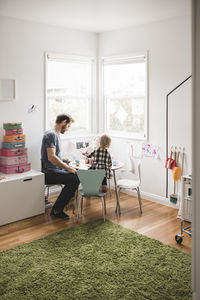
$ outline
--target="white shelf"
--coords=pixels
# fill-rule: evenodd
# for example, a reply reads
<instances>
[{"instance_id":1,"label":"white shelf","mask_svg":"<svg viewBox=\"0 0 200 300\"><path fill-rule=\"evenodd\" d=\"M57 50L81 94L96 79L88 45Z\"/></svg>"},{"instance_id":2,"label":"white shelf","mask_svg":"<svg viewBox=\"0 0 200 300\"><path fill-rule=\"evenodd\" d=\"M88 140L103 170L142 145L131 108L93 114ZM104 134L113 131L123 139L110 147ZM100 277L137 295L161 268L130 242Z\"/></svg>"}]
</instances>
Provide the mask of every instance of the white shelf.
<instances>
[{"instance_id":1,"label":"white shelf","mask_svg":"<svg viewBox=\"0 0 200 300\"><path fill-rule=\"evenodd\" d=\"M181 191L182 189L181 196L181 200L179 212L180 219L191 222L192 218L192 199L191 195L192 189L192 177L188 175L184 175L186 176L182 176L181 181ZM189 192L190 189L190 194Z\"/></svg>"}]
</instances>

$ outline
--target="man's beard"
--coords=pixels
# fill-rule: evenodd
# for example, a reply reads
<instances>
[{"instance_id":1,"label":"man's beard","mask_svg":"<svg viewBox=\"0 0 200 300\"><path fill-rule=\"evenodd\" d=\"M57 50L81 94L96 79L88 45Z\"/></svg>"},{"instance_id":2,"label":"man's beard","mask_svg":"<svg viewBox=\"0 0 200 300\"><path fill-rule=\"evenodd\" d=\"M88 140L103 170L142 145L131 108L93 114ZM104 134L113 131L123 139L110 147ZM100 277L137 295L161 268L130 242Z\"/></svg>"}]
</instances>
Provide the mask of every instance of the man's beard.
<instances>
[{"instance_id":1,"label":"man's beard","mask_svg":"<svg viewBox=\"0 0 200 300\"><path fill-rule=\"evenodd\" d=\"M63 134L64 134L66 130L66 125L64 125L63 127L62 125L61 132Z\"/></svg>"}]
</instances>

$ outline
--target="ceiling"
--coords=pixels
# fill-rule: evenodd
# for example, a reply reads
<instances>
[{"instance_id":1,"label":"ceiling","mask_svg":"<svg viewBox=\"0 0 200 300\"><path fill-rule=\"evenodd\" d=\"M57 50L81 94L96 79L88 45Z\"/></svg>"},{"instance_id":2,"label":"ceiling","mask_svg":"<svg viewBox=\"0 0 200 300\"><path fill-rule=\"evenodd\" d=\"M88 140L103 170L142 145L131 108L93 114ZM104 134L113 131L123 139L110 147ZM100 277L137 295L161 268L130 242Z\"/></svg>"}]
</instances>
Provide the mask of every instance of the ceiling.
<instances>
[{"instance_id":1,"label":"ceiling","mask_svg":"<svg viewBox=\"0 0 200 300\"><path fill-rule=\"evenodd\" d=\"M191 12L191 0L0 0L0 16L5 16L25 20L33 21L46 24L59 26L98 33L130 27L180 16L189 15Z\"/></svg>"}]
</instances>

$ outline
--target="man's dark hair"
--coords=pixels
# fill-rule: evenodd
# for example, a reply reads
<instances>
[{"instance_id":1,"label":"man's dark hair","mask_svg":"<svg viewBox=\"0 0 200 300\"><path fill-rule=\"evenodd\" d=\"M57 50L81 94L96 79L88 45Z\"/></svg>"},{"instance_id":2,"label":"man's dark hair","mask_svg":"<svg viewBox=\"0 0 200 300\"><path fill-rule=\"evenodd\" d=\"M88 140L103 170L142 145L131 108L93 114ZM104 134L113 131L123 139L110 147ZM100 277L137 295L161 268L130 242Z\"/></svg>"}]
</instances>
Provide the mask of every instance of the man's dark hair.
<instances>
[{"instance_id":1,"label":"man's dark hair","mask_svg":"<svg viewBox=\"0 0 200 300\"><path fill-rule=\"evenodd\" d=\"M56 123L59 124L63 121L64 121L65 119L67 124L71 122L74 122L74 119L68 114L61 114L59 115L58 115L56 119Z\"/></svg>"}]
</instances>

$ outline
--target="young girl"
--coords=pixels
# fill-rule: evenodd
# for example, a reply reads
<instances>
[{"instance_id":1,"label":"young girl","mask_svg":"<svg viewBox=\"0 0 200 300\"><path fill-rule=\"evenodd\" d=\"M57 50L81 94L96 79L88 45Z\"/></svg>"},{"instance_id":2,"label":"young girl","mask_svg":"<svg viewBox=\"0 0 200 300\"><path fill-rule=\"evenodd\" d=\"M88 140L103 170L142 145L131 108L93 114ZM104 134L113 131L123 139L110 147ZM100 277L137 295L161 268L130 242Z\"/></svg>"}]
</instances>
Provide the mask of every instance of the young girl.
<instances>
[{"instance_id":1,"label":"young girl","mask_svg":"<svg viewBox=\"0 0 200 300\"><path fill-rule=\"evenodd\" d=\"M85 149L85 151L81 154L84 156L89 158L93 152L93 151L98 149L100 146L100 137L101 136L97 135L95 137L94 135L93 142L92 146L89 147Z\"/></svg>"},{"instance_id":2,"label":"young girl","mask_svg":"<svg viewBox=\"0 0 200 300\"><path fill-rule=\"evenodd\" d=\"M91 168L94 169L105 169L106 173L106 175L102 183L102 190L103 192L107 192L107 178L109 179L111 175L111 171L112 163L111 156L108 150L107 150L110 146L111 142L111 138L107 135L102 135L100 139L100 147L92 152L89 156L92 158L92 164Z\"/></svg>"}]
</instances>

